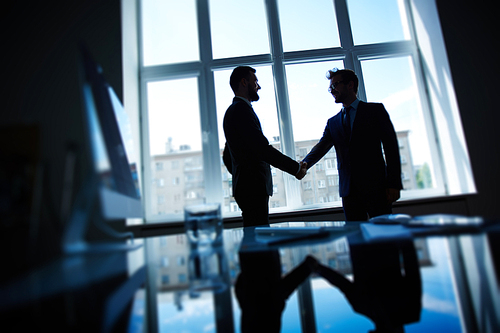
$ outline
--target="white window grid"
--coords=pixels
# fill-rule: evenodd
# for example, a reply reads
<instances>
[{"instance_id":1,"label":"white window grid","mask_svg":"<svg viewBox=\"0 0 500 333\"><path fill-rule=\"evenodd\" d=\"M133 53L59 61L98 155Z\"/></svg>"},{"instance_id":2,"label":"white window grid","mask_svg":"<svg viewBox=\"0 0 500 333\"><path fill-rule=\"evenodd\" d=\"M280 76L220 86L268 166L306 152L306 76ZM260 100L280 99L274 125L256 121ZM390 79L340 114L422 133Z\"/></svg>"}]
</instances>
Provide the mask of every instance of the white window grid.
<instances>
[{"instance_id":1,"label":"white window grid","mask_svg":"<svg viewBox=\"0 0 500 333\"><path fill-rule=\"evenodd\" d=\"M408 0L404 0L411 38L407 40L358 45L354 44L346 0L335 0L334 5L340 42L340 47L284 52L281 37L277 0L264 0L269 33L270 53L218 59L212 58L211 32L209 6L209 0L196 0L200 60L180 63L146 66L140 64L141 113L142 119L148 119L147 83L157 81L172 80L191 77L197 77L199 99L201 128L203 140L202 146L205 193L206 201L219 201L223 196L220 153L215 96L214 70L229 70L240 65L256 66L271 65L273 73L278 116L281 123L287 126L280 126L281 151L292 158L296 156L292 127L285 70L285 65L342 60L345 68L353 69L359 77L358 97L362 100L366 99L361 62L365 60L383 59L408 56L412 58L420 97L425 117L426 128L433 130L428 131L429 142L436 142L435 127L426 91L419 51L417 46L411 9ZM436 192L445 193L444 177L441 171L442 158L437 145L431 145L436 181ZM142 142L144 170L144 179L152 179L150 167L149 141L147 121L142 121ZM154 200L149 182L144 182L144 195L146 203ZM141 39L141 25L139 21L139 39ZM146 209L146 221L150 217ZM140 60L143 51L140 46ZM430 195L437 194L427 191L425 192Z\"/></svg>"}]
</instances>

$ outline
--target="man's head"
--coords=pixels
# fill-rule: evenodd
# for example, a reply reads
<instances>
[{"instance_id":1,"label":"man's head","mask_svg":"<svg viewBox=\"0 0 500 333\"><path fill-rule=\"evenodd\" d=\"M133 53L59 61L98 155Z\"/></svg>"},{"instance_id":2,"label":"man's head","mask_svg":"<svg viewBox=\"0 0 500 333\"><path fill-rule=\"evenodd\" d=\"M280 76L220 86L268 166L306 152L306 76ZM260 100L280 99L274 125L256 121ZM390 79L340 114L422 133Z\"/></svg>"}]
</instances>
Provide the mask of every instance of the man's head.
<instances>
[{"instance_id":1,"label":"man's head","mask_svg":"<svg viewBox=\"0 0 500 333\"><path fill-rule=\"evenodd\" d=\"M327 78L330 82L329 90L335 99L335 103L342 103L345 105L350 105L356 98L358 90L359 80L354 71L347 69L343 69L339 70L335 68L334 70L329 70L327 74Z\"/></svg>"},{"instance_id":2,"label":"man's head","mask_svg":"<svg viewBox=\"0 0 500 333\"><path fill-rule=\"evenodd\" d=\"M240 96L245 98L251 101L255 101L259 100L259 96L257 92L261 89L255 74L256 70L254 68L247 66L240 66L234 69L230 77L230 85L232 89L236 96Z\"/></svg>"}]
</instances>

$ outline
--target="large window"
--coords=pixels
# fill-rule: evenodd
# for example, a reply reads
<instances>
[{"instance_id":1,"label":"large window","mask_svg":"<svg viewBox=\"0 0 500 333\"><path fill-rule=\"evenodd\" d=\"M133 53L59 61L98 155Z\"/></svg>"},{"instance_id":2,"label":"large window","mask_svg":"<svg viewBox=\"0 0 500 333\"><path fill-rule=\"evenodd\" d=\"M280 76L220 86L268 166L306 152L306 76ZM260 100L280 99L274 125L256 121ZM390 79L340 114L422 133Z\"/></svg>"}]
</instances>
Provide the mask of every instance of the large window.
<instances>
[{"instance_id":1,"label":"large window","mask_svg":"<svg viewBox=\"0 0 500 333\"><path fill-rule=\"evenodd\" d=\"M402 162L403 199L450 194L450 187L466 192L474 187L458 184L463 177L454 177L444 157L451 152L439 142L447 136L438 130L447 126L437 123L447 107L455 117L444 120L456 124L456 112L453 106L434 105L436 91L428 92L432 78L427 75L432 64L426 63L417 35L419 30L426 32L421 10L410 0L318 0L312 1L290 0L185 0L141 0L140 12L142 124L146 208L147 222L180 221L183 205L207 201L221 202L225 216L237 215L239 210L232 196L232 179L220 159L225 140L222 128L223 115L234 97L229 85L229 76L233 68L239 65L254 66L261 87L260 100L252 104L261 121L264 133L272 145L294 159L301 160L319 140L328 119L341 110L328 91L327 71L335 67L354 69L360 78L359 99L367 101L384 103L397 132ZM273 167L274 194L270 201L270 212L340 206L335 150L331 150L301 181Z\"/></svg>"}]
</instances>

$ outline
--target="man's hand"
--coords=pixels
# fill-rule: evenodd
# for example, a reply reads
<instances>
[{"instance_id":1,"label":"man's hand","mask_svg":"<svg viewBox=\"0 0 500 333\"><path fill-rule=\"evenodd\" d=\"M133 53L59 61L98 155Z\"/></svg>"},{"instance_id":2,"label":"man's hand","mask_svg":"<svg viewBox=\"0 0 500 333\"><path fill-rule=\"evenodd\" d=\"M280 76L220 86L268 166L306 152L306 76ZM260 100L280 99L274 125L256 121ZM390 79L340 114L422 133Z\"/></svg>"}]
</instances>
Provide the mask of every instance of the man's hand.
<instances>
[{"instance_id":1,"label":"man's hand","mask_svg":"<svg viewBox=\"0 0 500 333\"><path fill-rule=\"evenodd\" d=\"M299 162L300 166L300 169L298 173L294 176L299 180L301 180L306 175L307 171L307 163L302 161Z\"/></svg>"},{"instance_id":2,"label":"man's hand","mask_svg":"<svg viewBox=\"0 0 500 333\"><path fill-rule=\"evenodd\" d=\"M391 188L387 188L386 191L387 200L388 204L391 204L396 201L400 198L400 190L398 189Z\"/></svg>"}]
</instances>

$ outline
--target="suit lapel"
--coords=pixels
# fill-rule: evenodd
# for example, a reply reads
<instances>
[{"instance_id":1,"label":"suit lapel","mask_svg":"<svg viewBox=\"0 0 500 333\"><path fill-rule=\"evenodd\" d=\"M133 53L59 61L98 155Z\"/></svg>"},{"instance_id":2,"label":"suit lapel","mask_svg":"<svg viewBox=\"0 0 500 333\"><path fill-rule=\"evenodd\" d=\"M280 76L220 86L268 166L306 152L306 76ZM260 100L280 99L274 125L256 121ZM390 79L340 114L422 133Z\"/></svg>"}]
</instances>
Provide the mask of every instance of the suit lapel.
<instances>
[{"instance_id":1,"label":"suit lapel","mask_svg":"<svg viewBox=\"0 0 500 333\"><path fill-rule=\"evenodd\" d=\"M246 109L247 107L248 112L250 112L258 125L258 127L262 133L262 127L259 119L254 110L252 106L248 105L245 101L240 98L234 97L233 100L233 104L239 103L243 103L243 106L244 104Z\"/></svg>"},{"instance_id":2,"label":"suit lapel","mask_svg":"<svg viewBox=\"0 0 500 333\"><path fill-rule=\"evenodd\" d=\"M342 121L342 112L340 112L335 116L333 117L330 129L332 137L337 138L341 139L339 140L347 141L347 137Z\"/></svg>"},{"instance_id":3,"label":"suit lapel","mask_svg":"<svg viewBox=\"0 0 500 333\"><path fill-rule=\"evenodd\" d=\"M343 125L343 115L342 111L339 113L335 123L336 127L341 130L343 140L347 143L349 143L350 139L349 137L348 139L347 133ZM351 138L352 136L352 130L351 132Z\"/></svg>"},{"instance_id":4,"label":"suit lapel","mask_svg":"<svg viewBox=\"0 0 500 333\"><path fill-rule=\"evenodd\" d=\"M356 111L356 115L354 119L353 124L351 131L351 139L353 135L355 130L357 127L357 123L359 123L359 119L361 118L361 122L363 117L362 115L365 109L366 102L360 101L358 104L357 110Z\"/></svg>"}]
</instances>

